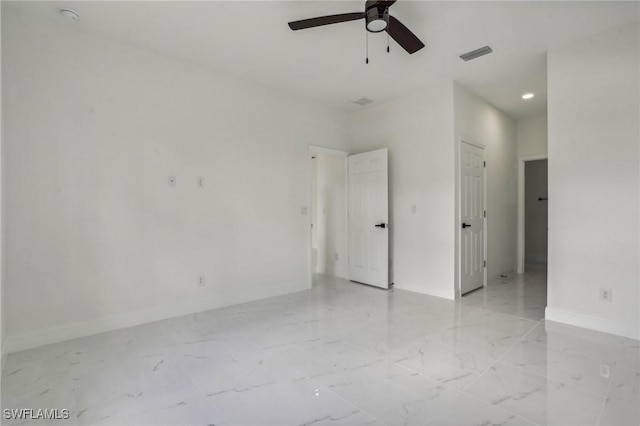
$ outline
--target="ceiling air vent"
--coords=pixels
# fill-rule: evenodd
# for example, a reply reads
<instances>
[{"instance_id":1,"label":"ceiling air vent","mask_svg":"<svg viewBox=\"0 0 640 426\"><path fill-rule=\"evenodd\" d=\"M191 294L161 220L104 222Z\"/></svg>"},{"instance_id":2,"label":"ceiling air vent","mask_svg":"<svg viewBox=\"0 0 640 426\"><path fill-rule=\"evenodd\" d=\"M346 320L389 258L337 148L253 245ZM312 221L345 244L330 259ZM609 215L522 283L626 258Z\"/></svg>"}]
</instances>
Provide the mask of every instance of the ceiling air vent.
<instances>
[{"instance_id":1,"label":"ceiling air vent","mask_svg":"<svg viewBox=\"0 0 640 426\"><path fill-rule=\"evenodd\" d=\"M361 106L365 106L366 105L374 102L373 100L363 97L352 102Z\"/></svg>"},{"instance_id":2,"label":"ceiling air vent","mask_svg":"<svg viewBox=\"0 0 640 426\"><path fill-rule=\"evenodd\" d=\"M489 46L485 46L478 49L460 55L460 58L465 61L468 61L483 56L492 52L493 51Z\"/></svg>"}]
</instances>

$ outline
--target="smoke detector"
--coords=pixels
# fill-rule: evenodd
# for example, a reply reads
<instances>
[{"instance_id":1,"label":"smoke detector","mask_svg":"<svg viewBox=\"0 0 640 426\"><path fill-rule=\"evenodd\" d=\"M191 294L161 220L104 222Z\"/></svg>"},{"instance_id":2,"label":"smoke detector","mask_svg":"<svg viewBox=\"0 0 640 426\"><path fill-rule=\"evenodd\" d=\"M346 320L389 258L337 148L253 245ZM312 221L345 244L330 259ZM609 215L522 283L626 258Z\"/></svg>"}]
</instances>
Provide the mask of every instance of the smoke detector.
<instances>
[{"instance_id":1,"label":"smoke detector","mask_svg":"<svg viewBox=\"0 0 640 426\"><path fill-rule=\"evenodd\" d=\"M59 10L59 13L65 18L73 21L77 21L78 20L80 16L78 12L72 9L68 8L63 8Z\"/></svg>"}]
</instances>

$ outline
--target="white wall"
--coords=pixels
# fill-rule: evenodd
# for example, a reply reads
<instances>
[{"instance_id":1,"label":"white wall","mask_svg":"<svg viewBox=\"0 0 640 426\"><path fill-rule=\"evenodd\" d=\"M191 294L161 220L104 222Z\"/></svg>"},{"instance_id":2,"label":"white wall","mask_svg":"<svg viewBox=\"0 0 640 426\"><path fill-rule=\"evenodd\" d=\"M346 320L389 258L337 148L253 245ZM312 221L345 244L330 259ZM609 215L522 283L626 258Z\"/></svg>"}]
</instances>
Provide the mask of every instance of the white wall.
<instances>
[{"instance_id":1,"label":"white wall","mask_svg":"<svg viewBox=\"0 0 640 426\"><path fill-rule=\"evenodd\" d=\"M5 181L5 288L8 343L13 350L156 319L309 288L309 217L302 215L301 206L308 206L310 171L308 144L346 148L344 117L325 107L152 53L83 34L69 27L20 16L4 4L2 28ZM206 177L205 189L196 188L197 175ZM198 274L206 274L206 286L196 286ZM166 185L169 174L178 177L176 187Z\"/></svg>"},{"instance_id":2,"label":"white wall","mask_svg":"<svg viewBox=\"0 0 640 426\"><path fill-rule=\"evenodd\" d=\"M454 191L453 99L452 83L448 81L392 102L369 107L351 115L352 153L358 153L386 147L389 151L390 219L390 255L392 259L392 282L399 288L447 298L454 298Z\"/></svg>"},{"instance_id":3,"label":"white wall","mask_svg":"<svg viewBox=\"0 0 640 426\"><path fill-rule=\"evenodd\" d=\"M549 176L549 246L547 319L640 339L640 223L640 145L639 27L635 25L597 36L560 50L548 52ZM612 288L612 303L602 302L598 297L600 288Z\"/></svg>"},{"instance_id":4,"label":"white wall","mask_svg":"<svg viewBox=\"0 0 640 426\"><path fill-rule=\"evenodd\" d=\"M314 228L316 233L317 243L317 272L328 274L343 278L347 278L347 257L348 243L347 239L346 192L346 158L342 156L326 154L316 154L317 178L316 182L317 188L316 196L317 216Z\"/></svg>"},{"instance_id":5,"label":"white wall","mask_svg":"<svg viewBox=\"0 0 640 426\"><path fill-rule=\"evenodd\" d=\"M487 162L487 252L486 254L488 283L494 281L503 273L509 273L516 268L517 191L517 164L516 123L512 118L460 85L454 84L455 129L455 143L459 145L459 139L485 146L485 158ZM459 229L456 225L456 240L457 242ZM458 177L456 171L456 182Z\"/></svg>"},{"instance_id":6,"label":"white wall","mask_svg":"<svg viewBox=\"0 0 640 426\"><path fill-rule=\"evenodd\" d=\"M390 204L390 250L393 261L393 281L396 287L447 298L455 298L456 267L455 258L458 229L455 218L457 209L456 186L457 178L456 152L461 137L469 141L485 145L488 165L488 273L490 281L496 279L501 273L515 269L517 192L516 125L513 119L459 85L449 81L392 102L367 108L351 116L352 152L357 153L385 147L389 148Z\"/></svg>"},{"instance_id":7,"label":"white wall","mask_svg":"<svg viewBox=\"0 0 640 426\"><path fill-rule=\"evenodd\" d=\"M517 154L518 158L536 156L546 156L548 152L547 144L547 114L544 115L519 119L516 124L517 132Z\"/></svg>"},{"instance_id":8,"label":"white wall","mask_svg":"<svg viewBox=\"0 0 640 426\"><path fill-rule=\"evenodd\" d=\"M4 289L4 275L5 271L3 266L4 262L3 250L4 242L3 234L4 228L4 214L3 201L4 195L3 178L3 168L4 134L4 124L3 126L4 117L2 113L2 102L0 102L0 399L2 401L1 392L2 387L1 383L6 359L6 347L5 343L6 335L5 326ZM0 35L2 32L2 7L0 7ZM0 55L0 83L2 80L2 55ZM2 100L2 84L0 84L0 101Z\"/></svg>"}]
</instances>

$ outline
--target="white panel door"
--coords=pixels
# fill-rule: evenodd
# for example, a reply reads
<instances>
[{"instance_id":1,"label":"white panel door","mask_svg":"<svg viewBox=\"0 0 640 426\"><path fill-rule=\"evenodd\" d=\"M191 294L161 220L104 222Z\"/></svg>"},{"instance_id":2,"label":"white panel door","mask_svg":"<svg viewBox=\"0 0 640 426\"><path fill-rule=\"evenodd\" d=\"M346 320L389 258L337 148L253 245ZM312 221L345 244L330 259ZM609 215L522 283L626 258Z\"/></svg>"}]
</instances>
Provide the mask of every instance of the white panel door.
<instances>
[{"instance_id":1,"label":"white panel door","mask_svg":"<svg viewBox=\"0 0 640 426\"><path fill-rule=\"evenodd\" d=\"M484 190L485 186L484 179L484 149L462 142L461 147L461 182L460 186L461 194L460 206L461 212L461 257L460 261L461 271L461 295L483 286L484 282L484 237Z\"/></svg>"},{"instance_id":2,"label":"white panel door","mask_svg":"<svg viewBox=\"0 0 640 426\"><path fill-rule=\"evenodd\" d=\"M349 279L355 281L383 288L389 288L388 231L388 183L387 148L348 157L349 207Z\"/></svg>"}]
</instances>

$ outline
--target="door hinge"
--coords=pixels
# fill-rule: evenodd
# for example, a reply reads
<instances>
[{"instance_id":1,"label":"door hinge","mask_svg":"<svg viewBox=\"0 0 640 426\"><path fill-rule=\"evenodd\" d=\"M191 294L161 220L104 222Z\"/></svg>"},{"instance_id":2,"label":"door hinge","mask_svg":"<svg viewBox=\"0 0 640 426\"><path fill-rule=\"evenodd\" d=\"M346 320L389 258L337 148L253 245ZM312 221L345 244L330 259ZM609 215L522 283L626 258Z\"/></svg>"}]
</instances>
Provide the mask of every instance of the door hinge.
<instances>
[{"instance_id":1,"label":"door hinge","mask_svg":"<svg viewBox=\"0 0 640 426\"><path fill-rule=\"evenodd\" d=\"M484 216L486 219L486 209L484 212Z\"/></svg>"},{"instance_id":2,"label":"door hinge","mask_svg":"<svg viewBox=\"0 0 640 426\"><path fill-rule=\"evenodd\" d=\"M486 267L486 260L483 261L483 266Z\"/></svg>"},{"instance_id":3,"label":"door hinge","mask_svg":"<svg viewBox=\"0 0 640 426\"><path fill-rule=\"evenodd\" d=\"M483 161L483 167L487 168L486 167L486 161Z\"/></svg>"}]
</instances>

